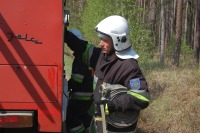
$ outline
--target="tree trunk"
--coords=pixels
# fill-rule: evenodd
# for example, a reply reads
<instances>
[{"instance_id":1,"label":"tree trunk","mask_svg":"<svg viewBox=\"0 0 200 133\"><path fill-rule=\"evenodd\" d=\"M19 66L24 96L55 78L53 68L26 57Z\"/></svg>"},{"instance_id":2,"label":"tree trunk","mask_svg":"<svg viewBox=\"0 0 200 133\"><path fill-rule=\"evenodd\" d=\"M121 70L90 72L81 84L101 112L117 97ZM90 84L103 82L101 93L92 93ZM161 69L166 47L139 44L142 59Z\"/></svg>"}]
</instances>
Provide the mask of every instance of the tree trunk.
<instances>
[{"instance_id":1,"label":"tree trunk","mask_svg":"<svg viewBox=\"0 0 200 133\"><path fill-rule=\"evenodd\" d=\"M177 11L177 15L176 19L177 17L176 24L176 36L175 47L174 51L173 62L172 64L176 67L180 66L179 65L180 52L181 46L181 42L182 26L182 0L178 0Z\"/></svg>"},{"instance_id":2,"label":"tree trunk","mask_svg":"<svg viewBox=\"0 0 200 133\"><path fill-rule=\"evenodd\" d=\"M165 50L167 48L169 40L170 35L169 31L170 33L169 29L170 31L169 26L169 22L170 24L169 17L169 9L170 1L172 0L165 0L166 4L166 6L165 13L166 11L165 18L166 22L165 23Z\"/></svg>"},{"instance_id":3,"label":"tree trunk","mask_svg":"<svg viewBox=\"0 0 200 133\"><path fill-rule=\"evenodd\" d=\"M196 8L196 14L195 21L196 23L194 37L194 60L196 64L199 64L199 60L200 48L200 1L197 1Z\"/></svg>"},{"instance_id":4,"label":"tree trunk","mask_svg":"<svg viewBox=\"0 0 200 133\"><path fill-rule=\"evenodd\" d=\"M172 9L173 11L171 19L171 34L172 36L175 30L175 26L174 26L176 22L176 6L177 0L173 0L172 3L173 1L172 5Z\"/></svg>"},{"instance_id":5,"label":"tree trunk","mask_svg":"<svg viewBox=\"0 0 200 133\"><path fill-rule=\"evenodd\" d=\"M193 18L192 9L192 5L191 0L189 0L188 3L189 7L188 5L188 26L186 27L188 27L186 35L186 44L187 44L192 48L193 48L192 45L192 34L193 36L192 31Z\"/></svg>"},{"instance_id":6,"label":"tree trunk","mask_svg":"<svg viewBox=\"0 0 200 133\"><path fill-rule=\"evenodd\" d=\"M187 43L187 39L188 29L188 12L189 4L187 0L186 4L185 15L185 21L184 34L184 43Z\"/></svg>"},{"instance_id":7,"label":"tree trunk","mask_svg":"<svg viewBox=\"0 0 200 133\"><path fill-rule=\"evenodd\" d=\"M165 62L165 15L164 11L165 13L164 6L164 0L161 0L161 42L160 57L160 61L163 65Z\"/></svg>"},{"instance_id":8,"label":"tree trunk","mask_svg":"<svg viewBox=\"0 0 200 133\"><path fill-rule=\"evenodd\" d=\"M150 0L150 11L148 16L150 17L148 17L149 23L149 28L151 32L150 35L150 37L154 37L154 41L153 39L155 45L156 41L155 40L155 30L156 16L156 5L155 0Z\"/></svg>"},{"instance_id":9,"label":"tree trunk","mask_svg":"<svg viewBox=\"0 0 200 133\"><path fill-rule=\"evenodd\" d=\"M143 12L143 21L145 21L145 17L146 7L146 0L144 0L144 1L143 5L144 3L143 7L144 11Z\"/></svg>"}]
</instances>

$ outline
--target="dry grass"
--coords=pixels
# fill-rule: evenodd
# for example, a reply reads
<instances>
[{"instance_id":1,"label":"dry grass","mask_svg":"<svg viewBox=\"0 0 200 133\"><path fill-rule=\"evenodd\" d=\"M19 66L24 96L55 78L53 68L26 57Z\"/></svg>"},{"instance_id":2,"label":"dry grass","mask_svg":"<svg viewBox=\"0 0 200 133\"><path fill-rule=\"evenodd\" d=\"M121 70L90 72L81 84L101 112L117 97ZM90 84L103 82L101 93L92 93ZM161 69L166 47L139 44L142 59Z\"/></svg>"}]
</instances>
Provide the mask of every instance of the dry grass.
<instances>
[{"instance_id":1,"label":"dry grass","mask_svg":"<svg viewBox=\"0 0 200 133\"><path fill-rule=\"evenodd\" d=\"M138 124L138 127L145 133L200 133L200 81L199 83L200 75L200 69L196 68L179 68L177 69L163 68L161 69L153 69L145 72L146 78L149 84L149 89L152 96L152 101L149 107L141 112L142 114Z\"/></svg>"},{"instance_id":2,"label":"dry grass","mask_svg":"<svg viewBox=\"0 0 200 133\"><path fill-rule=\"evenodd\" d=\"M151 63L147 64L143 64L141 67L147 80L149 85L149 89L152 97L151 105L146 109L142 111L138 124L139 129L138 129L137 133L200 133L200 73L200 69L193 66L174 69L169 66L163 66L158 63ZM71 64L73 59L72 56L65 56L65 60L67 73L67 78L69 79L71 72ZM73 54L69 51L71 55Z\"/></svg>"}]
</instances>

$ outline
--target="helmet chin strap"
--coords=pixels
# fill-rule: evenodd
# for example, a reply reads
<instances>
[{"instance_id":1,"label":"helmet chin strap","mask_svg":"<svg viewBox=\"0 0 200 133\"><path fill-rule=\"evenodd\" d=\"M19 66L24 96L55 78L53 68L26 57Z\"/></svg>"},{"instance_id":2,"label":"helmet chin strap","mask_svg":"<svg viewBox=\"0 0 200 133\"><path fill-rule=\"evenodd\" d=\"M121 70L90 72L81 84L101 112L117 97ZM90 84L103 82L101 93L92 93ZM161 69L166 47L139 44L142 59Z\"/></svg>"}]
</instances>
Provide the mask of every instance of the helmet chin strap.
<instances>
[{"instance_id":1,"label":"helmet chin strap","mask_svg":"<svg viewBox=\"0 0 200 133\"><path fill-rule=\"evenodd\" d=\"M108 54L108 55L112 55L115 51L115 50L113 45Z\"/></svg>"},{"instance_id":2,"label":"helmet chin strap","mask_svg":"<svg viewBox=\"0 0 200 133\"><path fill-rule=\"evenodd\" d=\"M109 52L110 53L104 54L105 60L106 62L110 61L111 57L115 52L114 47L112 47Z\"/></svg>"}]
</instances>

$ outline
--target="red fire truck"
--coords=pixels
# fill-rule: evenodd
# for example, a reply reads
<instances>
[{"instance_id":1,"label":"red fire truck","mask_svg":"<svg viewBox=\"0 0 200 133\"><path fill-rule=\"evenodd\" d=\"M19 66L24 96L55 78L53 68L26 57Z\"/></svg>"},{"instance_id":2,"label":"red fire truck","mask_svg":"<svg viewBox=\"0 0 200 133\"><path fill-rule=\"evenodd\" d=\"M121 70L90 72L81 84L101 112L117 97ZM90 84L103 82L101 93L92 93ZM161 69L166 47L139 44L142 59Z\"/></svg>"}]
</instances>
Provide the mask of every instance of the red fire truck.
<instances>
[{"instance_id":1,"label":"red fire truck","mask_svg":"<svg viewBox=\"0 0 200 133\"><path fill-rule=\"evenodd\" d=\"M0 128L22 128L35 127L40 132L62 132L63 124L65 117L66 102L66 98L62 91L67 91L67 82L63 75L64 65L63 53L64 49L63 36L64 22L63 24L64 12L64 0L0 0Z\"/></svg>"}]
</instances>

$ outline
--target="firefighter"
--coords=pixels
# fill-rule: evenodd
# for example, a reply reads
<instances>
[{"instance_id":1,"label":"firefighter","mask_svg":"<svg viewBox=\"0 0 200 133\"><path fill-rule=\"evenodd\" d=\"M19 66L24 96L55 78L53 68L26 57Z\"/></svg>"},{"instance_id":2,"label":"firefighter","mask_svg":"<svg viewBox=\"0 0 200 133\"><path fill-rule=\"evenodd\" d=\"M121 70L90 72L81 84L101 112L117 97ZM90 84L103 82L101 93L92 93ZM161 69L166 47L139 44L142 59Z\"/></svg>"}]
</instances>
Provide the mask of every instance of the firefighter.
<instances>
[{"instance_id":1,"label":"firefighter","mask_svg":"<svg viewBox=\"0 0 200 133\"><path fill-rule=\"evenodd\" d=\"M92 69L91 69L82 61L80 57L76 56L72 64L72 72L71 77L69 80L69 85L68 87L70 91L70 98L67 113L67 121L68 129L70 133L86 133L90 125L90 123L92 119L92 117L88 112L89 109L92 104L93 100L92 96L93 88L92 89L93 82ZM79 30L73 29L69 31L78 37L79 39L84 40Z\"/></svg>"},{"instance_id":2,"label":"firefighter","mask_svg":"<svg viewBox=\"0 0 200 133\"><path fill-rule=\"evenodd\" d=\"M139 114L140 110L144 109L148 107L150 101L150 97L148 89L148 85L146 80L138 64L137 59L139 56L131 47L129 26L127 20L120 16L116 15L112 15L102 20L95 28L98 33L98 37L101 39L99 44L100 48L94 46L89 44L85 41L81 40L75 36L65 29L65 40L70 48L74 51L75 55L84 57L82 59L86 60L88 65L94 69L94 84L95 88L93 92L93 96L95 105L95 127L97 133L106 133L104 132L113 133L131 133L135 132L137 124ZM103 110L99 107L102 105L104 106ZM121 115L122 117L116 115L115 114ZM105 114L106 119L103 119Z\"/></svg>"}]
</instances>

